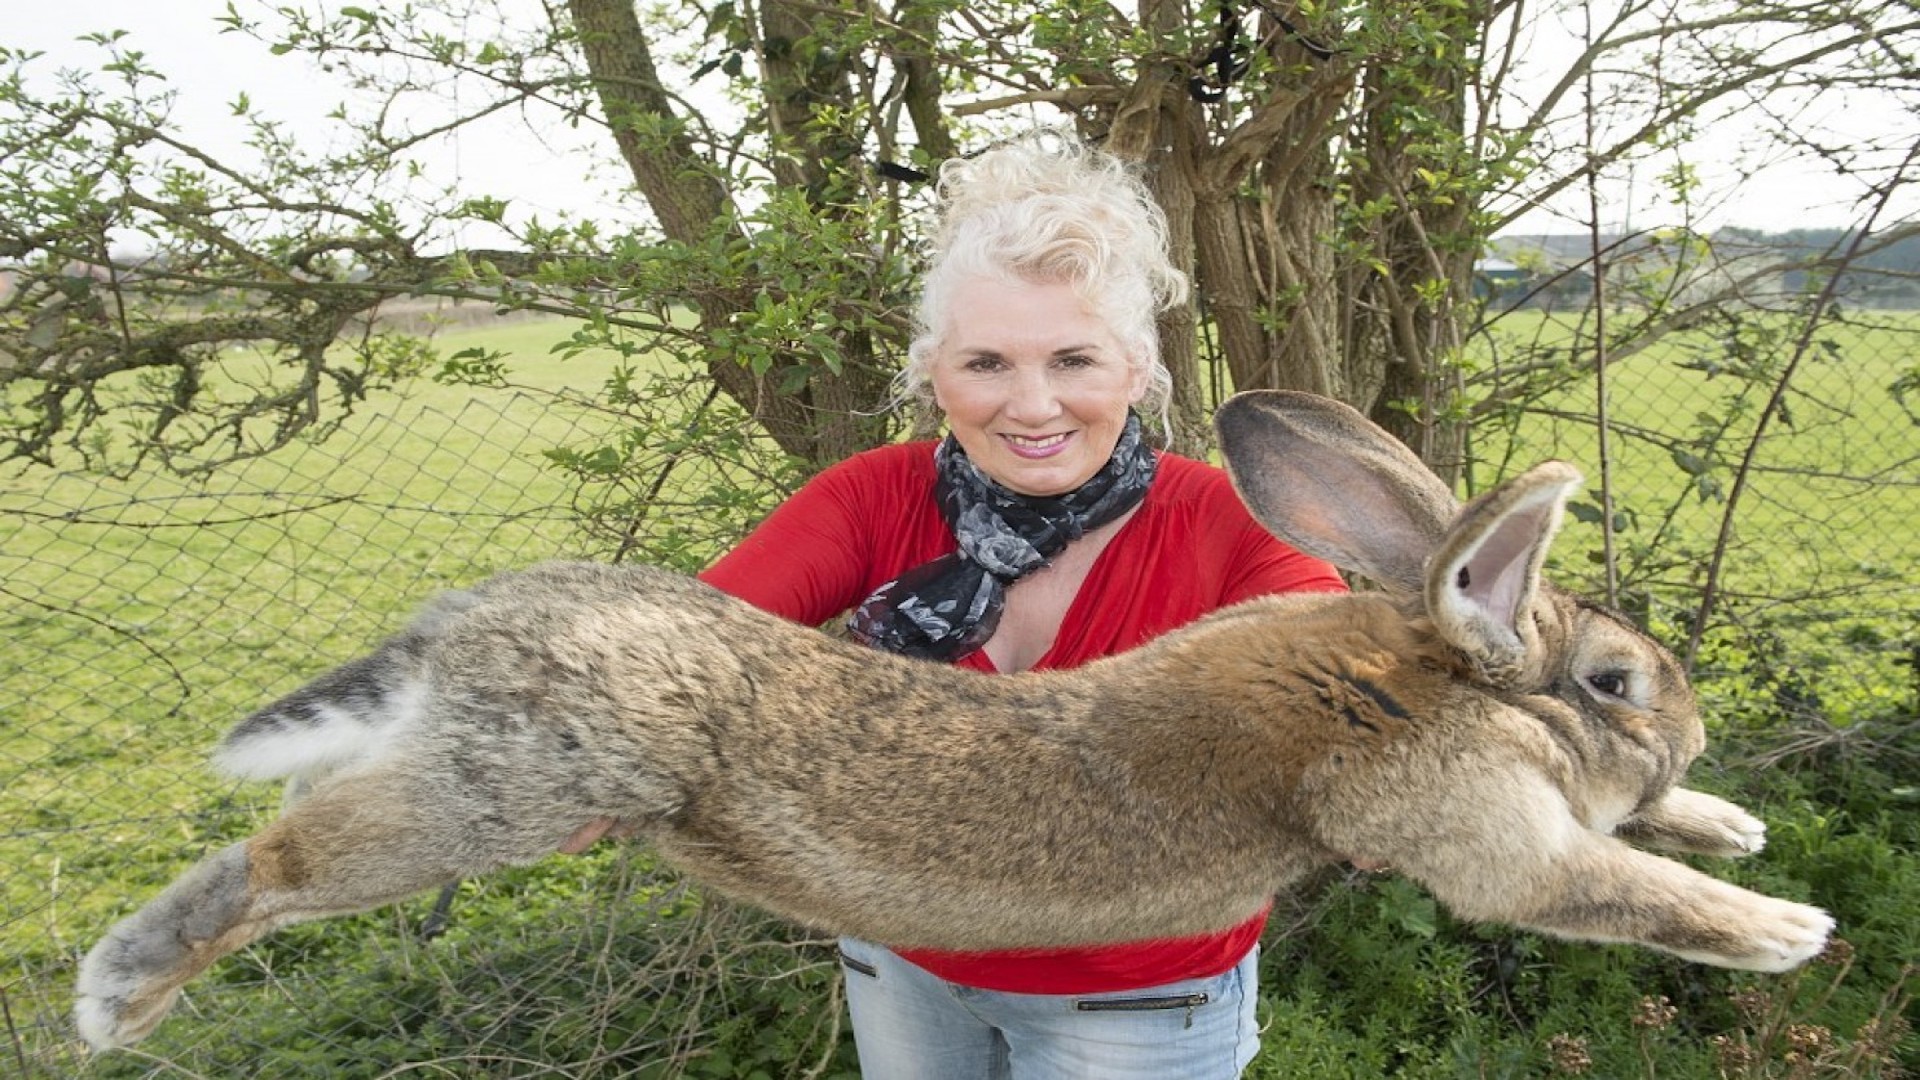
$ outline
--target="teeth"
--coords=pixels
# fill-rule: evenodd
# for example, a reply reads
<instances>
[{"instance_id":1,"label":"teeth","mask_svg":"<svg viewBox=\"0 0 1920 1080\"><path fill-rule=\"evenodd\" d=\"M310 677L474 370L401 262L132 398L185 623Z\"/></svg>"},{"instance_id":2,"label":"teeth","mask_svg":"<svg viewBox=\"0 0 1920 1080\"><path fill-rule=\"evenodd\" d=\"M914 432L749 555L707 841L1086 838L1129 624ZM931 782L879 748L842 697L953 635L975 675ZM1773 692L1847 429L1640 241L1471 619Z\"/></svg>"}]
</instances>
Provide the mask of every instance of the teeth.
<instances>
[{"instance_id":1,"label":"teeth","mask_svg":"<svg viewBox=\"0 0 1920 1080\"><path fill-rule=\"evenodd\" d=\"M1011 434L1003 436L1010 441L1018 443L1031 448L1042 448L1058 444L1068 437L1067 433L1041 437L1033 437Z\"/></svg>"}]
</instances>

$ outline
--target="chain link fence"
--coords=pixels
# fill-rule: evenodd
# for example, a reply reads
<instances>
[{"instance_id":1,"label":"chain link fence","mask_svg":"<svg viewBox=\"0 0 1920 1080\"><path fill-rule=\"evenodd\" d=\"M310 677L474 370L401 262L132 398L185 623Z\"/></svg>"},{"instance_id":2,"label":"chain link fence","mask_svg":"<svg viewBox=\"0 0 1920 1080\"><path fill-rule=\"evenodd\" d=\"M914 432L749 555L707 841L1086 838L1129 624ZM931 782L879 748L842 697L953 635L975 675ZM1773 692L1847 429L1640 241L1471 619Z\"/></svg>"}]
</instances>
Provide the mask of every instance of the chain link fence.
<instances>
[{"instance_id":1,"label":"chain link fence","mask_svg":"<svg viewBox=\"0 0 1920 1080\"><path fill-rule=\"evenodd\" d=\"M179 1015L140 1048L88 1063L66 1022L74 962L108 925L198 857L255 830L274 812L275 792L219 780L204 755L237 717L369 647L427 595L500 569L593 549L576 525L582 490L546 451L607 438L613 420L564 397L524 390L436 387L358 416L336 433L197 482L147 475L125 481L31 470L0 481L0 868L0 1000L10 1040L0 1059L28 1076L218 1076L222 1075L669 1076L697 1061L712 1075L748 1075L751 1063L723 1058L757 1046L768 1075L851 1075L830 952L752 914L709 903L702 920L677 917L700 899L624 847L544 864L370 915L292 928L224 962L189 991ZM1708 686L1761 687L1773 701L1837 730L1912 688L1910 664L1920 631L1920 428L1898 387L1920 324L1888 314L1811 364L1789 384L1789 415L1759 427L1767 377L1738 382L1706 360L1729 355L1729 328L1710 327L1664 351L1621 360L1608 375L1612 432L1603 475L1590 381L1519 395L1474 425L1474 482L1551 455L1582 463L1593 485L1557 554L1564 571L1602 588L1600 510L1612 504L1618 599L1683 643L1710 577L1719 595L1699 651ZM1513 386L1498 359L1476 376L1489 400ZM1731 527L1723 521L1737 470L1743 485Z\"/></svg>"},{"instance_id":2,"label":"chain link fence","mask_svg":"<svg viewBox=\"0 0 1920 1080\"><path fill-rule=\"evenodd\" d=\"M1688 660L1710 703L1766 697L1769 707L1832 730L1915 704L1920 623L1920 394L1915 394L1920 318L1905 310L1841 310L1810 327L1797 315L1728 305L1644 346L1633 340L1598 373L1537 380L1539 371L1569 364L1569 351L1590 349L1591 324L1573 335L1528 311L1494 321L1478 341L1485 363L1473 376L1471 395L1487 403L1472 428L1470 482L1475 487L1545 457L1559 457L1581 466L1589 481L1554 552L1561 581L1610 600L1646 622Z\"/></svg>"}]
</instances>

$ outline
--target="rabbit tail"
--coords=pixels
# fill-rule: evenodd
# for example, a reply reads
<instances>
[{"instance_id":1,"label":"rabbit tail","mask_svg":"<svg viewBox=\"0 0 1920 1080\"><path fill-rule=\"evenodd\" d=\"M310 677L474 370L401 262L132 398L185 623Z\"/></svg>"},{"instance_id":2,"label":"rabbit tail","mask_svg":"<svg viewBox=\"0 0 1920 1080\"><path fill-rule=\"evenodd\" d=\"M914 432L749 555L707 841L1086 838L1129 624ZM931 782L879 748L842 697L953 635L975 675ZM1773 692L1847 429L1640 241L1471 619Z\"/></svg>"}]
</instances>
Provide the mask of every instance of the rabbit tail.
<instances>
[{"instance_id":1,"label":"rabbit tail","mask_svg":"<svg viewBox=\"0 0 1920 1080\"><path fill-rule=\"evenodd\" d=\"M289 779L296 788L345 767L383 757L396 738L413 726L424 710L430 695L427 650L458 615L479 601L474 592L452 592L436 598L406 629L381 645L375 652L335 669L242 720L226 737L213 757L216 768L234 777L257 780Z\"/></svg>"}]
</instances>

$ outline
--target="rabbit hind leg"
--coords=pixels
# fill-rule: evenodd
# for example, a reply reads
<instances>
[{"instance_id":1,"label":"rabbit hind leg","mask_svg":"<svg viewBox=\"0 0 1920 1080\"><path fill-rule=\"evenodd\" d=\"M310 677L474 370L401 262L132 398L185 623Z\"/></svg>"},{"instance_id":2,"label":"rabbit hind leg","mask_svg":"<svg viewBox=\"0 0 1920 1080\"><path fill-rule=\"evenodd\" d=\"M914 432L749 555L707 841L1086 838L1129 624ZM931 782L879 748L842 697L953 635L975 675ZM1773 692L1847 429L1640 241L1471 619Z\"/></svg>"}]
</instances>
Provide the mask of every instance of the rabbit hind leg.
<instances>
[{"instance_id":1,"label":"rabbit hind leg","mask_svg":"<svg viewBox=\"0 0 1920 1080\"><path fill-rule=\"evenodd\" d=\"M488 837L488 828L444 807L427 806L402 794L417 789L389 768L331 781L252 838L215 853L188 870L156 898L111 929L81 963L74 1014L82 1037L96 1049L125 1045L146 1036L170 1010L184 984L221 957L282 926L299 921L375 908L458 878L524 859L507 849L515 837Z\"/></svg>"}]
</instances>

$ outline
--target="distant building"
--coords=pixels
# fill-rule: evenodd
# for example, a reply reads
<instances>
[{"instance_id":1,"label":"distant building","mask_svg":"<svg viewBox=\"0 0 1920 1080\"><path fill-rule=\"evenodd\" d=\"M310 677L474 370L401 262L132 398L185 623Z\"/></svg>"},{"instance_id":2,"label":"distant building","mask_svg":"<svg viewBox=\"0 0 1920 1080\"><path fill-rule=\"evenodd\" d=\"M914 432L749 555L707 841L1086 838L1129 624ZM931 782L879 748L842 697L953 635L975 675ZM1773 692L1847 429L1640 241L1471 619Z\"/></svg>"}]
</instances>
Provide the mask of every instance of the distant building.
<instances>
[{"instance_id":1,"label":"distant building","mask_svg":"<svg viewBox=\"0 0 1920 1080\"><path fill-rule=\"evenodd\" d=\"M1475 296L1490 302L1511 304L1526 294L1531 274L1514 262L1498 256L1487 256L1475 264L1473 286Z\"/></svg>"}]
</instances>

